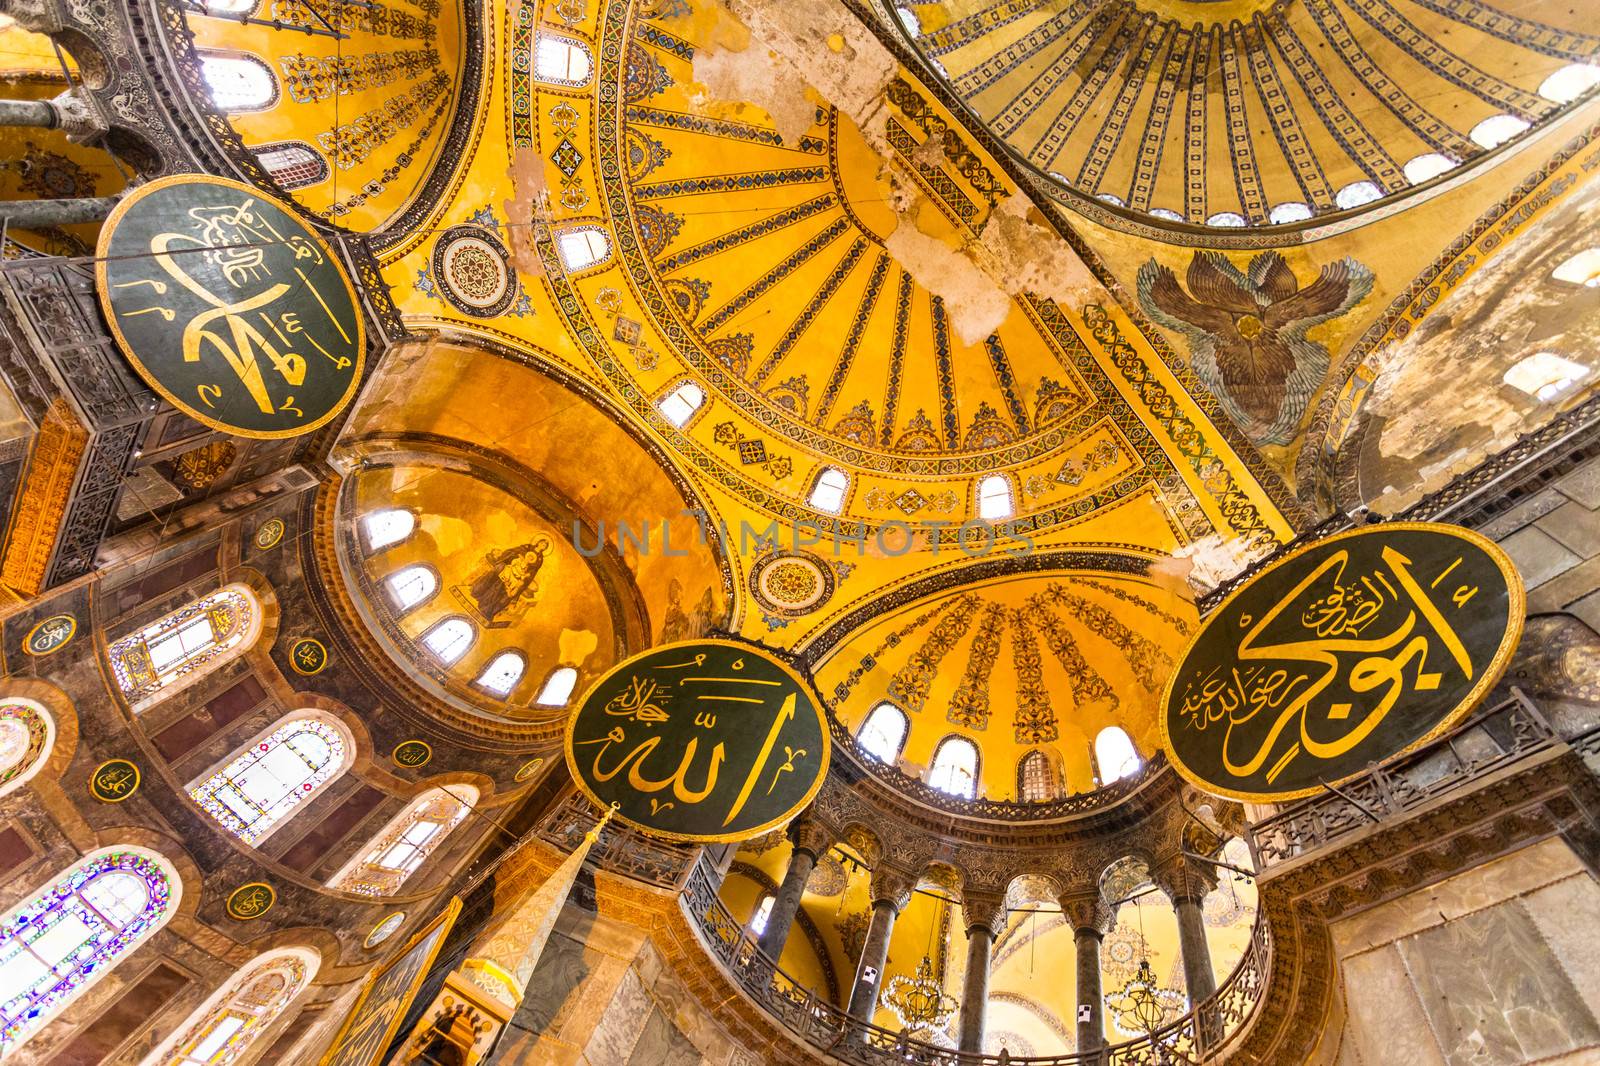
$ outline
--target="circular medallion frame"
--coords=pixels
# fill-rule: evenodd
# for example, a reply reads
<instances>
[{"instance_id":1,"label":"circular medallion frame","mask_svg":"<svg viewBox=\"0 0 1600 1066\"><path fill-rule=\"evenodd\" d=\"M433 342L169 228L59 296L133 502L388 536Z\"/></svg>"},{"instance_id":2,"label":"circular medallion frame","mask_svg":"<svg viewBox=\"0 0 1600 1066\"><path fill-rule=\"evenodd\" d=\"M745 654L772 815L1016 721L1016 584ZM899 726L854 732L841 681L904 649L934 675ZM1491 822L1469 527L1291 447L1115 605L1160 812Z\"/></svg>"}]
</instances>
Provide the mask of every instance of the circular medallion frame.
<instances>
[{"instance_id":1,"label":"circular medallion frame","mask_svg":"<svg viewBox=\"0 0 1600 1066\"><path fill-rule=\"evenodd\" d=\"M811 553L800 551L777 551L760 560L752 567L748 579L748 588L754 599L768 612L783 617L800 617L814 612L828 601L834 592L835 580L833 569L826 561Z\"/></svg>"},{"instance_id":2,"label":"circular medallion frame","mask_svg":"<svg viewBox=\"0 0 1600 1066\"><path fill-rule=\"evenodd\" d=\"M282 539L286 531L285 522L280 518L273 518L259 525L252 538L255 547L261 551L269 550L277 545Z\"/></svg>"},{"instance_id":3,"label":"circular medallion frame","mask_svg":"<svg viewBox=\"0 0 1600 1066\"><path fill-rule=\"evenodd\" d=\"M435 242L431 258L432 274L438 294L456 310L471 317L492 318L502 315L510 309L519 292L517 277L506 247L494 232L485 227L474 225L457 225L446 229Z\"/></svg>"},{"instance_id":4,"label":"circular medallion frame","mask_svg":"<svg viewBox=\"0 0 1600 1066\"><path fill-rule=\"evenodd\" d=\"M23 651L32 656L45 656L60 650L73 640L77 632L78 624L74 615L62 613L48 617L35 624L23 638ZM66 623L64 634L60 625Z\"/></svg>"},{"instance_id":5,"label":"circular medallion frame","mask_svg":"<svg viewBox=\"0 0 1600 1066\"><path fill-rule=\"evenodd\" d=\"M328 665L329 657L326 647L316 638L305 637L297 639L293 644L289 653L290 665L295 672L303 676L312 676L321 672Z\"/></svg>"},{"instance_id":6,"label":"circular medallion frame","mask_svg":"<svg viewBox=\"0 0 1600 1066\"><path fill-rule=\"evenodd\" d=\"M262 917L272 909L276 902L276 891L266 882L249 882L239 886L228 895L225 905L225 909L229 917L239 921L251 921Z\"/></svg>"},{"instance_id":7,"label":"circular medallion frame","mask_svg":"<svg viewBox=\"0 0 1600 1066\"><path fill-rule=\"evenodd\" d=\"M391 753L391 759L395 765L410 769L420 768L428 764L432 757L432 750L430 745L418 739L408 739L397 744Z\"/></svg>"},{"instance_id":8,"label":"circular medallion frame","mask_svg":"<svg viewBox=\"0 0 1600 1066\"><path fill-rule=\"evenodd\" d=\"M390 939L395 932L403 925L408 913L404 911L398 911L389 914L380 919L371 929L364 940L363 945L367 950L374 949Z\"/></svg>"},{"instance_id":9,"label":"circular medallion frame","mask_svg":"<svg viewBox=\"0 0 1600 1066\"><path fill-rule=\"evenodd\" d=\"M536 756L523 764L516 772L513 779L515 783L522 783L528 780L541 770L547 759L543 756Z\"/></svg>"}]
</instances>

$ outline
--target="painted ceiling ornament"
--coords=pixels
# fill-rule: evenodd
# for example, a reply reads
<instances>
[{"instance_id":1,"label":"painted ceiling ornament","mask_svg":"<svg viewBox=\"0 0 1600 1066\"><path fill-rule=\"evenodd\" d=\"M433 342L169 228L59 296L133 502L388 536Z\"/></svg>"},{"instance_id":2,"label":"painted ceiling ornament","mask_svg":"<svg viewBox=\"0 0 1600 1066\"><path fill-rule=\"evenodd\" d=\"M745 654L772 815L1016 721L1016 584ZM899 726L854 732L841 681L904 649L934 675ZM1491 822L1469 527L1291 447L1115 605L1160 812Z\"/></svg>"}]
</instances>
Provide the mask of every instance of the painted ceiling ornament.
<instances>
[{"instance_id":1,"label":"painted ceiling ornament","mask_svg":"<svg viewBox=\"0 0 1600 1066\"><path fill-rule=\"evenodd\" d=\"M1317 278L1304 287L1278 251L1256 255L1242 272L1219 252L1195 251L1186 272L1187 292L1172 270L1152 258L1138 271L1137 290L1142 309L1158 323L1187 337L1195 372L1233 420L1258 444L1285 445L1291 442L1307 406L1326 378L1330 357L1325 344L1308 338L1309 329L1345 314L1371 292L1375 278L1369 269L1350 257L1323 266Z\"/></svg>"},{"instance_id":2,"label":"painted ceiling ornament","mask_svg":"<svg viewBox=\"0 0 1600 1066\"><path fill-rule=\"evenodd\" d=\"M774 551L755 561L749 577L749 587L752 595L765 610L780 617L800 617L817 610L831 598L835 587L834 571L827 561L809 552L797 551Z\"/></svg>"},{"instance_id":3,"label":"painted ceiling ornament","mask_svg":"<svg viewBox=\"0 0 1600 1066\"><path fill-rule=\"evenodd\" d=\"M519 291L507 249L497 236L487 228L476 225L460 225L446 229L435 243L432 256L432 274L437 283L437 294L458 311L471 317L490 318L505 314L511 307Z\"/></svg>"}]
</instances>

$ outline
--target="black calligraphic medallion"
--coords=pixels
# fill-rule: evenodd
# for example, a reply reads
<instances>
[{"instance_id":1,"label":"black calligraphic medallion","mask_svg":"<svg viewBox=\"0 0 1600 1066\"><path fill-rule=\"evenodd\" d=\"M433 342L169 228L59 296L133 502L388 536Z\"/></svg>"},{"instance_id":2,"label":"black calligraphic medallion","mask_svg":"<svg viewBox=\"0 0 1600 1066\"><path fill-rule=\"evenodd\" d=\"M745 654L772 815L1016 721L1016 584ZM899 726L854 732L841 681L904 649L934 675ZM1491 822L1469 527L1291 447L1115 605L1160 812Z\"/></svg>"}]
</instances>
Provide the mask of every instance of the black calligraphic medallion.
<instances>
[{"instance_id":1,"label":"black calligraphic medallion","mask_svg":"<svg viewBox=\"0 0 1600 1066\"><path fill-rule=\"evenodd\" d=\"M1512 562L1492 541L1464 528L1436 524L1393 522L1363 527L1300 548L1257 574L1212 612L1185 652L1164 693L1161 726L1165 747L1181 774L1205 791L1251 802L1276 802L1313 794L1419 746L1449 729L1479 703L1502 674L1521 634L1525 608L1523 586Z\"/></svg>"},{"instance_id":2,"label":"black calligraphic medallion","mask_svg":"<svg viewBox=\"0 0 1600 1066\"><path fill-rule=\"evenodd\" d=\"M141 776L138 766L129 760L117 758L108 760L99 765L90 775L89 788L94 798L104 803L120 803L131 797L140 787Z\"/></svg>"},{"instance_id":3,"label":"black calligraphic medallion","mask_svg":"<svg viewBox=\"0 0 1600 1066\"><path fill-rule=\"evenodd\" d=\"M569 768L582 791L600 806L618 805L617 817L657 837L681 841L718 842L748 839L786 822L809 803L823 782L830 755L830 736L819 705L809 685L787 665L751 645L715 640L702 640L655 647L616 666L591 687L569 722L564 747Z\"/></svg>"},{"instance_id":4,"label":"black calligraphic medallion","mask_svg":"<svg viewBox=\"0 0 1600 1066\"><path fill-rule=\"evenodd\" d=\"M325 668L328 662L328 652L321 642L313 638L299 638L292 646L290 653L291 667L298 673L306 676L315 675Z\"/></svg>"},{"instance_id":5,"label":"black calligraphic medallion","mask_svg":"<svg viewBox=\"0 0 1600 1066\"><path fill-rule=\"evenodd\" d=\"M36 624L25 637L23 643L24 651L33 656L42 656L55 652L71 641L76 633L77 623L75 616L68 614L59 614L47 618Z\"/></svg>"},{"instance_id":6,"label":"black calligraphic medallion","mask_svg":"<svg viewBox=\"0 0 1600 1066\"><path fill-rule=\"evenodd\" d=\"M430 761L432 753L430 745L423 741L414 739L401 742L392 751L392 760L399 766L411 768L421 767Z\"/></svg>"},{"instance_id":7,"label":"black calligraphic medallion","mask_svg":"<svg viewBox=\"0 0 1600 1066\"><path fill-rule=\"evenodd\" d=\"M228 915L236 920L247 921L262 917L274 906L276 899L276 892L270 885L260 882L253 882L239 886L228 897L225 906Z\"/></svg>"},{"instance_id":8,"label":"black calligraphic medallion","mask_svg":"<svg viewBox=\"0 0 1600 1066\"><path fill-rule=\"evenodd\" d=\"M364 353L363 323L354 288L330 247L287 206L251 186L218 177L187 175L159 179L138 188L119 203L103 228L98 245L97 273L102 307L120 347L141 378L176 407L207 426L248 438L282 438L316 430L340 412L353 397L361 377Z\"/></svg>"},{"instance_id":9,"label":"black calligraphic medallion","mask_svg":"<svg viewBox=\"0 0 1600 1066\"><path fill-rule=\"evenodd\" d=\"M281 519L273 518L262 524L255 532L253 540L257 549L263 551L271 549L281 541L285 531L285 524Z\"/></svg>"}]
</instances>

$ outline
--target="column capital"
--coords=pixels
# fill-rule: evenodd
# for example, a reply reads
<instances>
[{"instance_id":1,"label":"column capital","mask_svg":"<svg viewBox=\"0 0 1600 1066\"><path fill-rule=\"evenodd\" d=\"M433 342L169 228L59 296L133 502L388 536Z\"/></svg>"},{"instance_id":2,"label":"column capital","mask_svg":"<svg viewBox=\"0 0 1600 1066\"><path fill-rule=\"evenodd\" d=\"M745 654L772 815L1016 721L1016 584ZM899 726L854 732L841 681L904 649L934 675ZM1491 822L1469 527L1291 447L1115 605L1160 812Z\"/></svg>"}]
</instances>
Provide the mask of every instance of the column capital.
<instances>
[{"instance_id":1,"label":"column capital","mask_svg":"<svg viewBox=\"0 0 1600 1066\"><path fill-rule=\"evenodd\" d=\"M905 909L910 900L916 881L911 875L880 862L878 866L872 871L870 881L870 894L873 903L884 902L891 904L897 914Z\"/></svg>"},{"instance_id":2,"label":"column capital","mask_svg":"<svg viewBox=\"0 0 1600 1066\"><path fill-rule=\"evenodd\" d=\"M82 144L92 142L107 133L109 126L94 100L80 87L74 87L61 93L49 101L55 112L57 125L72 143Z\"/></svg>"},{"instance_id":3,"label":"column capital","mask_svg":"<svg viewBox=\"0 0 1600 1066\"><path fill-rule=\"evenodd\" d=\"M975 892L963 893L962 909L968 931L979 926L989 929L991 936L997 936L1005 921L1008 911L1004 895Z\"/></svg>"},{"instance_id":4,"label":"column capital","mask_svg":"<svg viewBox=\"0 0 1600 1066\"><path fill-rule=\"evenodd\" d=\"M1063 915L1076 933L1091 932L1097 936L1103 936L1114 925L1115 911L1098 889L1064 894L1059 900Z\"/></svg>"},{"instance_id":5,"label":"column capital","mask_svg":"<svg viewBox=\"0 0 1600 1066\"><path fill-rule=\"evenodd\" d=\"M1218 886L1217 876L1214 870L1187 858L1180 853L1150 868L1151 879L1169 898L1175 906L1184 902L1201 903L1206 895Z\"/></svg>"},{"instance_id":6,"label":"column capital","mask_svg":"<svg viewBox=\"0 0 1600 1066\"><path fill-rule=\"evenodd\" d=\"M807 851L814 860L825 854L837 841L837 837L828 827L809 810L802 813L791 822L788 833L795 849Z\"/></svg>"}]
</instances>

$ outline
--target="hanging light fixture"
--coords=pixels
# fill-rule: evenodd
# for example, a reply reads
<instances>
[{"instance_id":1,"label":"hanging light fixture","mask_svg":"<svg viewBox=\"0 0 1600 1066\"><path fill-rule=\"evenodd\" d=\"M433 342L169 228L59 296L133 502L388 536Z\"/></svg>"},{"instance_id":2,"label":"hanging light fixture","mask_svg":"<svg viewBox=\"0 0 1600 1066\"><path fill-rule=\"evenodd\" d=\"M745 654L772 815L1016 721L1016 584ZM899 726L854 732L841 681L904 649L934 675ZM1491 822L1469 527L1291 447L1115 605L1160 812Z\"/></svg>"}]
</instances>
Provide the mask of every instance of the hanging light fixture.
<instances>
[{"instance_id":1,"label":"hanging light fixture","mask_svg":"<svg viewBox=\"0 0 1600 1066\"><path fill-rule=\"evenodd\" d=\"M1119 992L1107 994L1104 999L1118 1029L1131 1036L1149 1036L1164 1025L1181 1017L1187 1006L1186 997L1172 989L1161 987L1157 981L1149 960L1143 928L1143 904L1134 899L1139 922L1139 942L1146 947L1135 972L1123 985Z\"/></svg>"},{"instance_id":2,"label":"hanging light fixture","mask_svg":"<svg viewBox=\"0 0 1600 1066\"><path fill-rule=\"evenodd\" d=\"M940 977L935 973L931 956L933 927L942 923L936 918L930 925L927 949L912 978L900 975L891 979L881 997L882 1004L896 1016L905 1030L939 1031L943 1029L959 1008L957 1001L945 991Z\"/></svg>"}]
</instances>

